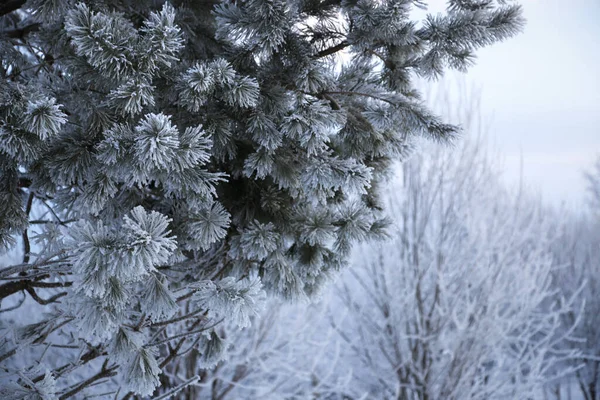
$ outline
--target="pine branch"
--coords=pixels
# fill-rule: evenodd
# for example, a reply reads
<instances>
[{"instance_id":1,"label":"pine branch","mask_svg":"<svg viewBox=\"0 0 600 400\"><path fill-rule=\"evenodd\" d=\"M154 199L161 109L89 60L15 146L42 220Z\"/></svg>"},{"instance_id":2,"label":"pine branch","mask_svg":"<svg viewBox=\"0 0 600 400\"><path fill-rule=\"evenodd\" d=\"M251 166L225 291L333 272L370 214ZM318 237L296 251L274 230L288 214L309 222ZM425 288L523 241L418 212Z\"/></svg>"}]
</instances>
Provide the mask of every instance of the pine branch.
<instances>
[{"instance_id":1,"label":"pine branch","mask_svg":"<svg viewBox=\"0 0 600 400\"><path fill-rule=\"evenodd\" d=\"M23 263L25 264L29 263L30 257L30 253L31 249L28 234L28 229L25 229L22 234L23 248ZM33 202L35 196L32 191L29 195L27 202L25 212L28 218L30 214Z\"/></svg>"},{"instance_id":2,"label":"pine branch","mask_svg":"<svg viewBox=\"0 0 600 400\"><path fill-rule=\"evenodd\" d=\"M179 302L192 297L194 294L193 290L192 292L189 292L184 295L181 296L176 299L177 302Z\"/></svg>"},{"instance_id":3,"label":"pine branch","mask_svg":"<svg viewBox=\"0 0 600 400\"><path fill-rule=\"evenodd\" d=\"M40 281L49 277L49 274L43 274L34 278L32 277L28 279L22 279L4 284L0 286L0 299L3 299L21 291L27 291L35 299L44 302L56 299L65 295L67 293L61 294L58 298L54 296L48 300L41 299L35 292L33 288L37 287L40 288L49 288L68 287L72 285L72 282L40 282Z\"/></svg>"},{"instance_id":4,"label":"pine branch","mask_svg":"<svg viewBox=\"0 0 600 400\"><path fill-rule=\"evenodd\" d=\"M323 94L329 94L327 95L335 94L351 96L359 96L371 98L377 100L382 101L395 106L396 104L388 99L383 98L379 96L361 92L353 91L326 91L328 92L323 92Z\"/></svg>"},{"instance_id":5,"label":"pine branch","mask_svg":"<svg viewBox=\"0 0 600 400\"><path fill-rule=\"evenodd\" d=\"M61 219L54 210L48 203L45 199L41 199L41 201L52 214L56 220L57 221L62 225L66 225L66 224L71 222L75 222L77 220L72 219L67 221L62 221Z\"/></svg>"},{"instance_id":6,"label":"pine branch","mask_svg":"<svg viewBox=\"0 0 600 400\"><path fill-rule=\"evenodd\" d=\"M159 364L159 368L163 368L168 364L176 357L178 356L178 352L181 348L187 339L188 338L181 338L174 348L169 347L169 353L165 359Z\"/></svg>"},{"instance_id":7,"label":"pine branch","mask_svg":"<svg viewBox=\"0 0 600 400\"><path fill-rule=\"evenodd\" d=\"M165 400L172 396L176 394L185 388L195 383L199 380L199 376L195 376L187 380L178 386L159 396L152 399L153 400Z\"/></svg>"},{"instance_id":8,"label":"pine branch","mask_svg":"<svg viewBox=\"0 0 600 400\"><path fill-rule=\"evenodd\" d=\"M62 375L71 367L71 368L75 367L76 368L86 364L91 361L99 357L107 355L106 352L102 352L95 348L91 348L87 353L82 356L78 361L74 362L70 362L65 364L60 367L56 368L52 371L53 376L58 379ZM43 380L46 374L41 374L31 380L35 383ZM69 318L64 322L60 324L51 331L54 331L72 320L74 318Z\"/></svg>"},{"instance_id":9,"label":"pine branch","mask_svg":"<svg viewBox=\"0 0 600 400\"><path fill-rule=\"evenodd\" d=\"M0 356L0 362L4 361L6 359L11 357L16 354L17 349L16 347L1 355Z\"/></svg>"},{"instance_id":10,"label":"pine branch","mask_svg":"<svg viewBox=\"0 0 600 400\"><path fill-rule=\"evenodd\" d=\"M154 347L171 341L182 337L187 339L188 336L191 336L196 334L201 333L213 328L221 323L225 319L221 319L213 324L200 329L188 331L184 333L178 334L156 342L145 345L145 347Z\"/></svg>"},{"instance_id":11,"label":"pine branch","mask_svg":"<svg viewBox=\"0 0 600 400\"><path fill-rule=\"evenodd\" d=\"M108 363L108 359L106 359L102 366L100 371L96 374L87 379L81 383L71 390L65 393L59 397L60 400L64 400L69 398L75 395L98 380L116 375L116 371L119 365L114 365L110 367L107 367Z\"/></svg>"},{"instance_id":12,"label":"pine branch","mask_svg":"<svg viewBox=\"0 0 600 400\"><path fill-rule=\"evenodd\" d=\"M162 369L173 360L180 355L179 351L187 339L187 336L180 339L174 347L168 346L169 352L167 356L159 363L159 368ZM121 400L127 400L134 396L134 392L129 392L124 396L123 396ZM202 322L202 320L198 320L188 329L192 330Z\"/></svg>"},{"instance_id":13,"label":"pine branch","mask_svg":"<svg viewBox=\"0 0 600 400\"><path fill-rule=\"evenodd\" d=\"M51 331L46 332L44 336L41 340L45 340L51 333L59 329L67 324L74 319L72 318L67 318L62 322L52 327ZM16 354L17 348L16 346L15 348L0 356L0 362ZM45 378L45 374L42 374L32 380L34 382L38 382ZM56 378L56 374L54 373L54 374Z\"/></svg>"},{"instance_id":14,"label":"pine branch","mask_svg":"<svg viewBox=\"0 0 600 400\"><path fill-rule=\"evenodd\" d=\"M21 291L27 290L30 286L31 282L30 280L18 280L20 281L6 283L0 286L0 299L3 299Z\"/></svg>"},{"instance_id":15,"label":"pine branch","mask_svg":"<svg viewBox=\"0 0 600 400\"><path fill-rule=\"evenodd\" d=\"M42 305L47 305L57 301L58 299L67 295L69 293L65 292L62 292L55 295L47 299L44 299L38 296L33 287L30 286L26 288L26 290L31 296L35 301Z\"/></svg>"},{"instance_id":16,"label":"pine branch","mask_svg":"<svg viewBox=\"0 0 600 400\"><path fill-rule=\"evenodd\" d=\"M0 34L12 39L24 39L25 36L32 32L39 30L41 24L37 23L33 23L17 29L8 30L0 31Z\"/></svg>"},{"instance_id":17,"label":"pine branch","mask_svg":"<svg viewBox=\"0 0 600 400\"><path fill-rule=\"evenodd\" d=\"M208 312L204 310L197 310L192 312L185 315L168 320L164 321L160 321L155 323L150 324L155 327L158 326L163 326L178 322L195 317L198 314L204 312L204 313L205 314L198 318L203 318L206 316Z\"/></svg>"},{"instance_id":18,"label":"pine branch","mask_svg":"<svg viewBox=\"0 0 600 400\"><path fill-rule=\"evenodd\" d=\"M47 346L38 362L48 362L52 340L44 337L68 316L59 332L88 346L79 352L65 350L51 371L53 380L60 378L60 399L80 397L118 372L103 357L114 342L120 357L140 349L133 369L119 369L130 381L126 398L147 395L160 383L163 394L187 378L187 355L215 324L251 326L268 292L288 297L308 296L329 272L347 264L351 245L379 232L379 217L373 213L376 184L409 138L428 132L444 132L445 124L405 93L414 92L403 71L380 78L382 62L391 70L395 44L402 47L401 67L440 71L468 57L461 48L477 48L508 35L514 11L435 18L421 31L411 19L409 3L358 4L353 0L294 0L288 5L277 2L168 2L160 10L156 2L142 2L133 9L116 1L103 8L86 1L65 9L60 2L9 0L0 3L0 16L10 14L0 35L0 47L6 47L7 91L2 100L4 124L0 130L0 191L8 206L7 221L0 221L0 244L20 254L23 263L0 269L0 298L34 299L34 307L57 303L55 318L26 326L23 335ZM231 332L226 329L208 340L202 358L207 365L222 351L222 337ZM335 57L352 49L363 55L348 60L343 72L335 73ZM76 379L76 370L93 359L103 366ZM233 379L243 388L246 370L232 366ZM52 22L52 35L43 33L35 15ZM30 234L35 230L46 245L38 255ZM68 303L62 299L73 285L80 301ZM313 391L320 394L326 378L315 374ZM44 217L29 215L39 205ZM256 348L270 340L260 334ZM13 357L9 345L1 357ZM186 304L196 294L198 306ZM50 384L42 374L33 380ZM260 265L260 277L249 272ZM174 325L182 328L174 333L166 328ZM68 250L49 255L58 246ZM231 396L232 385L220 397ZM61 340L56 346L73 346Z\"/></svg>"},{"instance_id":19,"label":"pine branch","mask_svg":"<svg viewBox=\"0 0 600 400\"><path fill-rule=\"evenodd\" d=\"M29 221L29 224L34 225L56 224L59 224L65 226L70 223L76 222L78 220L74 219L70 219L70 220L63 221L59 221L53 220L55 221L49 220L33 220Z\"/></svg>"},{"instance_id":20,"label":"pine branch","mask_svg":"<svg viewBox=\"0 0 600 400\"><path fill-rule=\"evenodd\" d=\"M32 287L43 288L51 288L68 287L72 286L72 282L32 282L31 285Z\"/></svg>"},{"instance_id":21,"label":"pine branch","mask_svg":"<svg viewBox=\"0 0 600 400\"><path fill-rule=\"evenodd\" d=\"M316 57L319 58L325 57L336 53L350 46L350 44L348 41L344 40L338 44L320 51L316 54Z\"/></svg>"},{"instance_id":22,"label":"pine branch","mask_svg":"<svg viewBox=\"0 0 600 400\"><path fill-rule=\"evenodd\" d=\"M30 270L35 270L41 267L62 262L69 257L64 257L57 260L53 260L51 259L65 253L62 251L58 252L58 253L50 255L39 261L35 263L31 264L19 264L4 268L5 269L0 270L0 279L5 279L11 275L18 273L24 272Z\"/></svg>"}]
</instances>

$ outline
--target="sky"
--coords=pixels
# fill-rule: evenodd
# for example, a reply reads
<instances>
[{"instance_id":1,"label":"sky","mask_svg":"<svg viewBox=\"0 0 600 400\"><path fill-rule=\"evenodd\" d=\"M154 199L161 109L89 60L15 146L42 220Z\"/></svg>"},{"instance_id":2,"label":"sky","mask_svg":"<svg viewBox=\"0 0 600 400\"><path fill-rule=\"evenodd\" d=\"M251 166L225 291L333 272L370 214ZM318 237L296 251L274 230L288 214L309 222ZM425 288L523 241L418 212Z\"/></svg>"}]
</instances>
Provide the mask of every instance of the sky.
<instances>
[{"instance_id":1,"label":"sky","mask_svg":"<svg viewBox=\"0 0 600 400\"><path fill-rule=\"evenodd\" d=\"M552 203L577 207L584 202L586 183L582 172L591 169L595 159L600 156L600 23L600 0L521 0L527 24L521 35L479 51L477 63L464 78L468 85L480 87L482 113L490 121L489 135L504 159L504 177L510 183L517 183L522 173L524 182L542 195L544 199ZM444 10L445 0L430 0L429 12Z\"/></svg>"}]
</instances>

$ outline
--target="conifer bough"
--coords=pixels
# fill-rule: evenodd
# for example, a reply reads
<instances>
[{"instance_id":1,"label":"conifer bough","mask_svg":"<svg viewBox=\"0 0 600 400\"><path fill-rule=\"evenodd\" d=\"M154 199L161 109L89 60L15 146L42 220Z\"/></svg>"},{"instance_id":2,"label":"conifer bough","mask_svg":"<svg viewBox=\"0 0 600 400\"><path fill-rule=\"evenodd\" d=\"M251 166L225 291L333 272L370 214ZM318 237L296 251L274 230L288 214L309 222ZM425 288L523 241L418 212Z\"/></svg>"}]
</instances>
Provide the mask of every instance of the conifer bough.
<instances>
[{"instance_id":1,"label":"conifer bough","mask_svg":"<svg viewBox=\"0 0 600 400\"><path fill-rule=\"evenodd\" d=\"M426 6L417 0L327 0L171 1L110 1L35 0L4 2L0 9L0 246L23 258L0 269L2 311L33 303L30 324L13 329L3 325L0 359L6 364L1 380L10 392L65 399L94 389L106 377L125 394L150 395L162 382L179 388L183 381L161 375L161 369L194 345L200 352L221 351L219 325L246 327L267 293L295 299L311 295L344 264L352 243L383 235L387 222L377 192L393 162L406 155L415 136L423 135L442 140L452 137L458 128L442 122L425 107L412 83L415 76L438 77L447 69L467 70L477 49L514 35L523 25L520 7L507 0L450 0L445 14L429 15L422 21L411 20L413 8ZM89 362L97 371L76 381L74 371ZM63 365L47 361L51 352L59 352ZM37 354L36 361L27 365L23 353ZM213 354L202 354L205 360L221 359Z\"/></svg>"}]
</instances>

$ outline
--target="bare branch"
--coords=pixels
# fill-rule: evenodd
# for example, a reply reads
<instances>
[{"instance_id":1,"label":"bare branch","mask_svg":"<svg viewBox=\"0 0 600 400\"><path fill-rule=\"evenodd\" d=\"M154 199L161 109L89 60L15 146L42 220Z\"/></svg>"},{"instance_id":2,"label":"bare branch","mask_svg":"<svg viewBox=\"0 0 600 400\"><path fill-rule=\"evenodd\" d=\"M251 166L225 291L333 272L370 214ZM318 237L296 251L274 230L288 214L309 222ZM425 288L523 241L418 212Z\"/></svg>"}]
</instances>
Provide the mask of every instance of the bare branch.
<instances>
[{"instance_id":1,"label":"bare branch","mask_svg":"<svg viewBox=\"0 0 600 400\"><path fill-rule=\"evenodd\" d=\"M108 363L108 359L107 358L102 366L101 371L87 379L79 384L74 388L60 396L59 399L64 400L69 398L75 395L98 380L116 375L116 370L118 367L118 365L114 365L110 367L107 367Z\"/></svg>"},{"instance_id":2,"label":"bare branch","mask_svg":"<svg viewBox=\"0 0 600 400\"><path fill-rule=\"evenodd\" d=\"M325 57L336 53L350 46L350 43L345 40L334 46L325 49L318 52L316 56L319 58Z\"/></svg>"}]
</instances>

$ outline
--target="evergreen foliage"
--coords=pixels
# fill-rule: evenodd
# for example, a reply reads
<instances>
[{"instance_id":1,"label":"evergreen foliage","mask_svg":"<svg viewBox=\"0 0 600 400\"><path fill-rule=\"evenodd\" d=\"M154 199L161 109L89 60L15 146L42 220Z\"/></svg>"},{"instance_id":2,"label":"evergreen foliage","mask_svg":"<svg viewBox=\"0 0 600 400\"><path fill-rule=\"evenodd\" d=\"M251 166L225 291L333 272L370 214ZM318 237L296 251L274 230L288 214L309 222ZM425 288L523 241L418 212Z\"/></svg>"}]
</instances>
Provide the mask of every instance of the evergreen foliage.
<instances>
[{"instance_id":1,"label":"evergreen foliage","mask_svg":"<svg viewBox=\"0 0 600 400\"><path fill-rule=\"evenodd\" d=\"M0 245L5 250L22 249L22 261L0 269L2 309L17 305L19 292L48 312L25 331L2 326L0 360L7 360L0 379L3 387L14 387L25 394L17 398L66 399L84 393L106 377L125 395L150 395L161 382L179 388L183 381L159 373L191 346L197 346L207 366L218 362L223 345L213 328L221 322L246 327L262 304L266 291L295 299L312 295L346 262L352 243L382 236L387 223L377 193L394 160L403 158L417 135L443 140L452 138L457 130L428 111L411 82L415 76L439 77L446 68L464 70L473 62L475 50L513 35L523 26L519 5L499 0L450 1L446 14L428 16L423 22L411 19L411 9L425 5L417 0L337 0L157 1L13 0L0 5ZM27 366L24 344L48 346L40 359ZM99 371L95 375L72 378L77 367L88 363ZM50 355L61 352L66 365L53 365Z\"/></svg>"}]
</instances>

